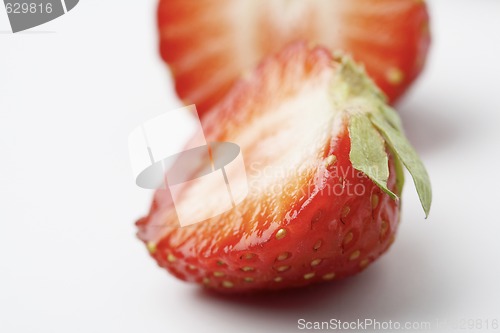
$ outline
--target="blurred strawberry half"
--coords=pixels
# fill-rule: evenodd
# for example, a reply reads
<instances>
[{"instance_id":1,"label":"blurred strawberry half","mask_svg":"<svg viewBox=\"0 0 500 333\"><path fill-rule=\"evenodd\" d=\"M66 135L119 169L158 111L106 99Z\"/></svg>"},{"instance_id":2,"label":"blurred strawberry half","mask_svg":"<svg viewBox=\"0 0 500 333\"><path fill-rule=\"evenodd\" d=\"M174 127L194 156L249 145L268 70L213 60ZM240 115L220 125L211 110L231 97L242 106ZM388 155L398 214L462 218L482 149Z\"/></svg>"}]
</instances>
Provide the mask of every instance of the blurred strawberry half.
<instances>
[{"instance_id":1,"label":"blurred strawberry half","mask_svg":"<svg viewBox=\"0 0 500 333\"><path fill-rule=\"evenodd\" d=\"M400 204L399 197L403 183L402 165L406 166L413 178L425 212L429 212L431 197L429 179L422 164L404 136L397 114L385 104L381 93L363 71L347 57L333 57L327 49L298 42L268 58L232 90L202 121L208 142L229 141L239 145L244 156L250 192L245 200L232 210L198 224L179 228L175 208L167 191L160 190L156 192L149 214L137 222L139 238L143 241L158 264L180 279L197 283L217 290L233 292L278 289L303 286L311 283L341 278L357 273L378 258L392 243L399 222ZM210 210L216 190L200 184L184 186L181 190L186 201L200 202L208 198L205 209Z\"/></svg>"},{"instance_id":2,"label":"blurred strawberry half","mask_svg":"<svg viewBox=\"0 0 500 333\"><path fill-rule=\"evenodd\" d=\"M179 97L187 104L197 104L198 112L202 115L226 94L236 79L246 71L254 67L263 57L278 51L287 44L295 40L304 40L323 45L333 51L340 50L351 54L357 62L364 64L368 73L392 102L399 98L408 88L423 68L430 42L429 19L425 3L420 0L204 0L160 0L158 11L158 21L161 55L171 68Z\"/></svg>"}]
</instances>

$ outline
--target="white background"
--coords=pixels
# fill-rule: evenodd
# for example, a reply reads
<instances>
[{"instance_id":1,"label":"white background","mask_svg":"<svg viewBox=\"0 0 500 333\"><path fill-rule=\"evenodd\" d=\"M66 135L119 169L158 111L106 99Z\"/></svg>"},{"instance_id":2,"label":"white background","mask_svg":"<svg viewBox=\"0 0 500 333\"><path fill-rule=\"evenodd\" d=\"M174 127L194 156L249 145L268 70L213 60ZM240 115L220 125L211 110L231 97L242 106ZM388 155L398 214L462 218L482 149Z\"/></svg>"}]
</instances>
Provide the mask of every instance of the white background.
<instances>
[{"instance_id":1,"label":"white background","mask_svg":"<svg viewBox=\"0 0 500 333\"><path fill-rule=\"evenodd\" d=\"M129 165L127 138L130 131L141 122L180 105L174 96L168 73L158 58L154 17L155 1L84 0L67 15L27 33L10 34L5 10L0 9L0 94L0 332L149 332L289 332L297 329L297 319L316 320L370 318L395 321L475 318L500 320L500 220L499 216L500 124L500 1L431 1L433 47L425 73L399 106L408 135L428 167L434 187L434 200L430 218L425 221L409 178L405 192L402 227L391 251L360 275L328 285L270 296L229 298L215 296L177 280L159 269L136 238L133 222L147 211L152 192L135 187Z\"/></svg>"}]
</instances>

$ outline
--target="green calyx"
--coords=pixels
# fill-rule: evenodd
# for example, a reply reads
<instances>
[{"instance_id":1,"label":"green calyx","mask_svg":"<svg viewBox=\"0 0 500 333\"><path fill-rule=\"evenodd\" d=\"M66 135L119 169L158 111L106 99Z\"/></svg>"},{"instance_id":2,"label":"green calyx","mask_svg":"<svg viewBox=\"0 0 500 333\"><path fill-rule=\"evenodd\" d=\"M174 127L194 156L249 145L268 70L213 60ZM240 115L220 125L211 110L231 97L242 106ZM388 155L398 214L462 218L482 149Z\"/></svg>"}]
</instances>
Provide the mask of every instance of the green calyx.
<instances>
[{"instance_id":1,"label":"green calyx","mask_svg":"<svg viewBox=\"0 0 500 333\"><path fill-rule=\"evenodd\" d=\"M393 109L386 104L385 98L373 82L365 73L363 69L355 64L349 57L338 57L340 64L339 73L332 83L332 99L335 106L345 114L348 120L348 127L351 143L350 159L353 167L365 174L386 193L397 201L401 193L404 181L404 175L403 166L407 169L413 179L422 206L427 218L431 207L432 193L429 176L421 160L405 136L399 116ZM387 182L389 177L388 156L388 151L390 151L395 163L397 181L395 194L388 187Z\"/></svg>"}]
</instances>

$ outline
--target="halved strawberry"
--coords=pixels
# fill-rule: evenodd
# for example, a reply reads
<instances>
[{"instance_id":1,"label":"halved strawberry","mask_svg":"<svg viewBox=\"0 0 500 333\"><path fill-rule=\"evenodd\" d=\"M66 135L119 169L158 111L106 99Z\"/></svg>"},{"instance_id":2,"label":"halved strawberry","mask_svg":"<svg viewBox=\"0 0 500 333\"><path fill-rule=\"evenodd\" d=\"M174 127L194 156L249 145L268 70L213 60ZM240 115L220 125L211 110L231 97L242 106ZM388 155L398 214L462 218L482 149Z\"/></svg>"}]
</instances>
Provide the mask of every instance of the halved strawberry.
<instances>
[{"instance_id":1,"label":"halved strawberry","mask_svg":"<svg viewBox=\"0 0 500 333\"><path fill-rule=\"evenodd\" d=\"M179 278L220 290L237 291L272 289L302 286L310 283L346 277L360 271L379 257L392 244L399 220L400 204L399 200L403 179L401 162L406 165L413 176L426 213L429 209L431 194L425 169L402 134L398 117L384 102L380 92L362 70L347 58L333 58L328 50L320 47L310 48L304 43L295 43L265 61L243 81L239 82L226 98L204 118L203 125L208 142L229 141L240 145L248 175L249 193L245 200L230 211L195 225L179 228L174 207L168 191L157 190L149 215L137 222L139 238L145 242L157 263ZM206 202L208 211L217 192L210 188L186 185L183 189L185 199L195 203Z\"/></svg>"},{"instance_id":2,"label":"halved strawberry","mask_svg":"<svg viewBox=\"0 0 500 333\"><path fill-rule=\"evenodd\" d=\"M421 0L240 0L160 0L158 11L158 21L161 55L171 68L178 95L188 104L195 103L201 115L221 99L240 75L255 66L263 57L278 51L286 44L295 40L303 39L326 46L332 50L342 50L353 55L355 60L365 65L367 71L392 102L402 95L422 70L430 43L428 15L425 3Z\"/></svg>"}]
</instances>

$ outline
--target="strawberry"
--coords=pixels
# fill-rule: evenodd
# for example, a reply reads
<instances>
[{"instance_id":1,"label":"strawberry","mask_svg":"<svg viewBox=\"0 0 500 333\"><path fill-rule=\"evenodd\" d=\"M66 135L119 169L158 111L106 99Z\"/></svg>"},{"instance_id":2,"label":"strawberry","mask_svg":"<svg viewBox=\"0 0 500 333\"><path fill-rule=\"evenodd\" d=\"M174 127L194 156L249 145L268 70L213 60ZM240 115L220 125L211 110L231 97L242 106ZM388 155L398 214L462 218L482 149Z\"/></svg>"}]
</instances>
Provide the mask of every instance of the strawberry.
<instances>
[{"instance_id":1,"label":"strawberry","mask_svg":"<svg viewBox=\"0 0 500 333\"><path fill-rule=\"evenodd\" d=\"M201 116L222 98L241 74L255 66L264 56L278 51L286 44L295 40L303 39L352 54L355 60L363 63L367 71L392 102L398 99L407 89L423 69L430 41L428 12L423 0L286 0L160 0L158 11L158 23L161 55L170 67L179 97L188 104L195 103Z\"/></svg>"},{"instance_id":2,"label":"strawberry","mask_svg":"<svg viewBox=\"0 0 500 333\"><path fill-rule=\"evenodd\" d=\"M385 104L383 95L365 73L347 57L333 57L327 49L297 42L263 61L254 72L238 83L225 98L202 121L208 142L227 141L239 144L244 157L249 187L249 195L232 210L200 223L180 228L170 195L165 189L156 192L149 214L137 222L139 238L143 241L158 264L180 279L196 283L218 290L237 292L295 287L349 276L363 270L390 247L398 226L400 213L400 196L403 182L402 163L406 166L414 178L425 212L429 211L431 195L427 173L403 134L397 114ZM196 204L214 195L214 189L184 185L184 199ZM212 209L208 203L203 209Z\"/></svg>"}]
</instances>

